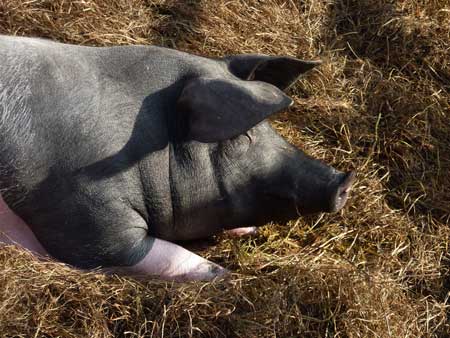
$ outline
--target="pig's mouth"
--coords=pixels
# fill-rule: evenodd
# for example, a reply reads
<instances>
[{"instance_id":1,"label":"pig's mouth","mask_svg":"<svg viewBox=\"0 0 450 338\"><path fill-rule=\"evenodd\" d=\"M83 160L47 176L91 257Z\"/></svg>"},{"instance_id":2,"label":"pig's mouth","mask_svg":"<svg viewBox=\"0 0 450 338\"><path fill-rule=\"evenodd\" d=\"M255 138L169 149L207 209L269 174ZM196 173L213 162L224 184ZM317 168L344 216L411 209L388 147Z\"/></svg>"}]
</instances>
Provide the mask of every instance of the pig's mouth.
<instances>
[{"instance_id":1,"label":"pig's mouth","mask_svg":"<svg viewBox=\"0 0 450 338\"><path fill-rule=\"evenodd\" d=\"M353 184L356 178L356 173L352 171L347 173L339 173L329 184L327 188L321 191L312 192L309 203L305 205L304 200L306 196L291 195L290 199L295 205L298 216L320 212L325 212L332 213L341 210L345 205L347 201Z\"/></svg>"},{"instance_id":2,"label":"pig's mouth","mask_svg":"<svg viewBox=\"0 0 450 338\"><path fill-rule=\"evenodd\" d=\"M352 171L347 173L336 172L334 177L328 183L323 183L322 187L305 191L300 188L295 187L288 193L285 191L264 191L264 196L266 196L270 202L270 209L276 213L275 218L281 220L288 220L298 216L303 216L311 214L323 212L332 213L341 210L345 205L347 201L354 182L356 178L356 173Z\"/></svg>"}]
</instances>

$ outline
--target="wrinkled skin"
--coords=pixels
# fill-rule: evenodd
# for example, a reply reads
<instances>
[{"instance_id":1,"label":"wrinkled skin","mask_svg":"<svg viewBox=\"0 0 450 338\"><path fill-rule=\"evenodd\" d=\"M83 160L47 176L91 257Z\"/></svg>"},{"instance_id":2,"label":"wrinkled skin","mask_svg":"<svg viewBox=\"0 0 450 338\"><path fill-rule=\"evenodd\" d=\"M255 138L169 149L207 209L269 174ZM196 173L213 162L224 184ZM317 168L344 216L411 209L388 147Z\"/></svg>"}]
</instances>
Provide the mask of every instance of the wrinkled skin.
<instances>
[{"instance_id":1,"label":"wrinkled skin","mask_svg":"<svg viewBox=\"0 0 450 338\"><path fill-rule=\"evenodd\" d=\"M255 232L241 227L262 225L270 221L285 221L308 213L337 211L344 206L354 177L353 173L345 174L307 156L280 137L264 118L291 105L293 101L283 93L298 77L318 64L285 57L272 57L257 55L242 55L219 59L209 59L163 48L138 46L107 48L93 48L65 45L43 40L0 36L0 73L4 74L0 82L0 191L9 207L0 208L0 241L17 243L37 253L48 254L57 259L81 268L101 267L130 274L156 275L161 278L179 280L210 279L225 274L225 270L177 245L173 241L204 238L228 229L239 235Z\"/></svg>"}]
</instances>

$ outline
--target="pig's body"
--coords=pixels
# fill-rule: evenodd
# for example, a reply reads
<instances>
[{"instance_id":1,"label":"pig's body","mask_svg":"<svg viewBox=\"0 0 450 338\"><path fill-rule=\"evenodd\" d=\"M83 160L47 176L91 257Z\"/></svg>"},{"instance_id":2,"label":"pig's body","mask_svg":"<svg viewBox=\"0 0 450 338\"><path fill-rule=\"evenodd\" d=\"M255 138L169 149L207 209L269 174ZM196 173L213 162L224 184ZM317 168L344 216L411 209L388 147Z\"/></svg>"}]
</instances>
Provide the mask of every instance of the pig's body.
<instances>
[{"instance_id":1,"label":"pig's body","mask_svg":"<svg viewBox=\"0 0 450 338\"><path fill-rule=\"evenodd\" d=\"M351 178L307 157L280 138L263 119L267 116L290 105L292 101L282 93L285 82L272 83L265 72L254 68L270 58L263 56L238 56L225 59L209 59L159 47L137 46L106 48L81 47L37 39L0 36L0 166L0 191L10 208L28 224L39 242L53 257L81 268L120 267L140 273L157 274L164 278L208 279L223 272L221 268L169 242L209 236L223 230L296 217L296 211L306 205L305 212L338 210L345 201ZM187 262L180 271L172 267ZM313 68L310 63L302 63L305 69ZM340 193L343 201L336 201ZM256 81L244 81L251 77Z\"/></svg>"}]
</instances>

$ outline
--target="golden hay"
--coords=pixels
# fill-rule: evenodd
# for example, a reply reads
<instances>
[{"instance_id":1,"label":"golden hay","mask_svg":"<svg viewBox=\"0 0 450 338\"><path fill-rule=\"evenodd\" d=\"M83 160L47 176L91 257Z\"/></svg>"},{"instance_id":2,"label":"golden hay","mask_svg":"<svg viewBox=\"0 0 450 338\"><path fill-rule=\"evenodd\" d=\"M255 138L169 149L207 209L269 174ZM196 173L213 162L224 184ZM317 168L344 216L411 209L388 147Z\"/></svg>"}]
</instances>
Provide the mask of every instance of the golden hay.
<instances>
[{"instance_id":1,"label":"golden hay","mask_svg":"<svg viewBox=\"0 0 450 338\"><path fill-rule=\"evenodd\" d=\"M158 44L210 56L251 52L292 55L304 58L321 58L326 62L289 91L297 103L291 110L275 117L272 123L285 137L311 154L340 168L358 170L358 181L348 205L342 213L300 219L288 224L273 224L264 228L254 239L234 240L224 238L201 254L237 272L228 281L209 283L170 284L157 281L139 282L130 279L76 271L58 263L38 261L25 252L11 247L0 249L0 332L2 337L186 337L450 337L449 304L450 130L450 0L378 0L301 0L192 0L188 1L162 0L0 0L0 33L44 37L66 42L89 45Z\"/></svg>"}]
</instances>

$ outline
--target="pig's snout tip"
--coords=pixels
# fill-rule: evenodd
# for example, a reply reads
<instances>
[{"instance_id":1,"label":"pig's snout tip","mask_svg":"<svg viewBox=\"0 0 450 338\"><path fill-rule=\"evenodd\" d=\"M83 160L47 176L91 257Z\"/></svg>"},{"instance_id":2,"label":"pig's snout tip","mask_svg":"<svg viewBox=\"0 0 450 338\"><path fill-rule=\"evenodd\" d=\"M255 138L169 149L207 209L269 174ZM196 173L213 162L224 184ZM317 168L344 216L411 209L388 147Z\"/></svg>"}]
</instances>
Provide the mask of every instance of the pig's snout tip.
<instances>
[{"instance_id":1,"label":"pig's snout tip","mask_svg":"<svg viewBox=\"0 0 450 338\"><path fill-rule=\"evenodd\" d=\"M337 187L333 196L330 211L333 212L337 212L343 208L347 200L352 186L356 178L356 174L355 170L350 172L341 174L339 179Z\"/></svg>"}]
</instances>

